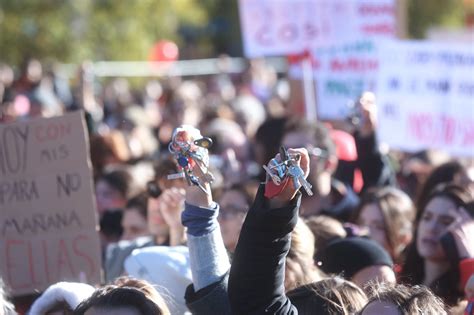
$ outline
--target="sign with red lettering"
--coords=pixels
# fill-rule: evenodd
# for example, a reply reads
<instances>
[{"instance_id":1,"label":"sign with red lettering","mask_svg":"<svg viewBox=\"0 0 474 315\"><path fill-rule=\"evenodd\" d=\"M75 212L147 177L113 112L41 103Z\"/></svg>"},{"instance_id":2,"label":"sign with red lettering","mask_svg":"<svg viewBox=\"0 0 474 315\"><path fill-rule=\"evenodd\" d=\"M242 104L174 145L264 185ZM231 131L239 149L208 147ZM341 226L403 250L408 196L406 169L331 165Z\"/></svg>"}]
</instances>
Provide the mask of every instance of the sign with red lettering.
<instances>
[{"instance_id":1,"label":"sign with red lettering","mask_svg":"<svg viewBox=\"0 0 474 315\"><path fill-rule=\"evenodd\" d=\"M409 151L415 151L431 148L442 149L456 156L474 156L474 52L470 44L449 44L407 41L405 42L387 42L379 47L380 59L377 94L379 110L379 136L381 140L394 148Z\"/></svg>"},{"instance_id":2,"label":"sign with red lettering","mask_svg":"<svg viewBox=\"0 0 474 315\"><path fill-rule=\"evenodd\" d=\"M76 112L60 117L0 125L0 275L14 295L21 295L43 290L53 283L64 280L69 281L86 281L93 284L100 282L101 268L101 261L99 237L96 228L97 224L90 163L88 141L82 112Z\"/></svg>"},{"instance_id":3,"label":"sign with red lettering","mask_svg":"<svg viewBox=\"0 0 474 315\"><path fill-rule=\"evenodd\" d=\"M379 63L377 51L378 41L368 40L351 41L344 44L316 48L311 52L314 60L313 65L313 73L316 84L318 111L318 116L321 119L340 120L346 119L354 109L354 102L361 95L363 91L374 91L376 88L376 80L378 72Z\"/></svg>"},{"instance_id":4,"label":"sign with red lettering","mask_svg":"<svg viewBox=\"0 0 474 315\"><path fill-rule=\"evenodd\" d=\"M257 0L239 0L240 17L245 55L249 57L258 57L274 55L280 55L299 54L316 46L363 38L394 38L396 34L396 0Z\"/></svg>"}]
</instances>

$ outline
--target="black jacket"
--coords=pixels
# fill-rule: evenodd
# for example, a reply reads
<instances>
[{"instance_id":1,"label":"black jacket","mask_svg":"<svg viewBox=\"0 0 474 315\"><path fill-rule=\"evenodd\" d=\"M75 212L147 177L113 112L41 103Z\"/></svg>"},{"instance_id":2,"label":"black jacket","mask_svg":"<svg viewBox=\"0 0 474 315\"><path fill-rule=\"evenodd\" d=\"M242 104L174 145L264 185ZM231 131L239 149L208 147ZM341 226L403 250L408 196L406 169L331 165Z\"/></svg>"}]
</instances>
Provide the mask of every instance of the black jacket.
<instances>
[{"instance_id":1,"label":"black jacket","mask_svg":"<svg viewBox=\"0 0 474 315\"><path fill-rule=\"evenodd\" d=\"M275 209L269 209L269 200L264 197L264 186L261 185L254 203L248 213L242 229L231 267L228 292L233 314L299 314L285 294L284 282L285 270L285 259L290 247L291 233L297 222L301 196L300 192L287 207Z\"/></svg>"}]
</instances>

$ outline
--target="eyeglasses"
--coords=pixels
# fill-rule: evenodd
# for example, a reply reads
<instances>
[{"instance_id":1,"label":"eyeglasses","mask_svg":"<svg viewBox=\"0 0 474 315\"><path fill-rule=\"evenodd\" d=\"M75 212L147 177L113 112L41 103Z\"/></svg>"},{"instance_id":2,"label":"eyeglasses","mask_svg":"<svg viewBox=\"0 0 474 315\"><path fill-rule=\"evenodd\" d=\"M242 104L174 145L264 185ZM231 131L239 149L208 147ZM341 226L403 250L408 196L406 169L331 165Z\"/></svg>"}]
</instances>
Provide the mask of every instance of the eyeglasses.
<instances>
[{"instance_id":1,"label":"eyeglasses","mask_svg":"<svg viewBox=\"0 0 474 315\"><path fill-rule=\"evenodd\" d=\"M286 147L299 148L303 147L307 149L309 155L314 156L321 158L326 159L329 157L329 153L328 150L319 147L311 146L313 145L304 144L306 145L302 145L284 146Z\"/></svg>"},{"instance_id":2,"label":"eyeglasses","mask_svg":"<svg viewBox=\"0 0 474 315\"><path fill-rule=\"evenodd\" d=\"M318 147L314 147L309 146L305 147L307 148L309 154L320 158L328 158L329 156L329 154L327 150Z\"/></svg>"}]
</instances>

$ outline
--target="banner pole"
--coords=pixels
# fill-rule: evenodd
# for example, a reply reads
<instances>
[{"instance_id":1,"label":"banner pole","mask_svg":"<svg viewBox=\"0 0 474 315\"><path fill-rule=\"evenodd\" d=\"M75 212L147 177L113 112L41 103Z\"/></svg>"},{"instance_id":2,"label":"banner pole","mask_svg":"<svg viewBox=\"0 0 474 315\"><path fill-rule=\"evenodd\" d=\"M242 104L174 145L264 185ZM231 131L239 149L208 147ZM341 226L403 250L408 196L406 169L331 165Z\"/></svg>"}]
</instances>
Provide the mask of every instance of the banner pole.
<instances>
[{"instance_id":1,"label":"banner pole","mask_svg":"<svg viewBox=\"0 0 474 315\"><path fill-rule=\"evenodd\" d=\"M310 54L306 54L302 61L303 83L304 99L305 107L305 111L307 119L317 121L318 117L317 116L316 104L315 91L311 58Z\"/></svg>"}]
</instances>

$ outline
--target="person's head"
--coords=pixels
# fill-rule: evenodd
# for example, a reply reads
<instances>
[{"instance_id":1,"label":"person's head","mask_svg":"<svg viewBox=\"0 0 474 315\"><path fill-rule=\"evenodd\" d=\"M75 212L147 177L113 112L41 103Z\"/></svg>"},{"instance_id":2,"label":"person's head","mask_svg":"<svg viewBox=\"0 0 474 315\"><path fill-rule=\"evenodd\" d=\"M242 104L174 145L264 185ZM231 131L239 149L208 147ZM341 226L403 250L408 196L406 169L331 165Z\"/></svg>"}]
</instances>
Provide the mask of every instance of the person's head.
<instances>
[{"instance_id":1,"label":"person's head","mask_svg":"<svg viewBox=\"0 0 474 315\"><path fill-rule=\"evenodd\" d=\"M407 245L411 242L413 232L413 225L415 218L415 208L409 196L397 188L390 187L386 187L367 192L363 197L359 206L354 215L354 220L358 225L369 228L370 237L384 247L394 260L397 260L400 255Z\"/></svg>"},{"instance_id":2,"label":"person's head","mask_svg":"<svg viewBox=\"0 0 474 315\"><path fill-rule=\"evenodd\" d=\"M209 151L211 154L215 154L224 157L231 152L235 156L236 160L243 163L248 161L250 157L250 148L248 139L240 126L233 120L222 118L215 118L201 131L206 135L213 139L213 144Z\"/></svg>"},{"instance_id":3,"label":"person's head","mask_svg":"<svg viewBox=\"0 0 474 315\"><path fill-rule=\"evenodd\" d=\"M123 228L123 231L121 239L124 240L132 240L142 236L146 236L150 234L148 227L147 215L147 211L148 193L141 193L128 201L124 209L121 224Z\"/></svg>"},{"instance_id":4,"label":"person's head","mask_svg":"<svg viewBox=\"0 0 474 315\"><path fill-rule=\"evenodd\" d=\"M286 257L285 274L285 287L287 291L295 288L299 286L314 282L321 279L320 274L314 263L314 236L311 231L302 218L298 218L297 224L291 234L291 244L290 249Z\"/></svg>"},{"instance_id":5,"label":"person's head","mask_svg":"<svg viewBox=\"0 0 474 315\"><path fill-rule=\"evenodd\" d=\"M123 276L118 278L114 282L114 284L120 287L131 287L136 288L142 291L148 299L149 299L159 306L162 310L163 315L169 313L164 299L154 287L148 282L144 280L135 278L128 276Z\"/></svg>"},{"instance_id":6,"label":"person's head","mask_svg":"<svg viewBox=\"0 0 474 315\"><path fill-rule=\"evenodd\" d=\"M403 285L388 286L383 284L374 284L369 295L369 301L360 313L362 315L377 315L381 314L392 315L420 315L425 314L440 315L447 314L443 302L430 291L427 287L421 286L416 286L410 287Z\"/></svg>"},{"instance_id":7,"label":"person's head","mask_svg":"<svg viewBox=\"0 0 474 315\"><path fill-rule=\"evenodd\" d=\"M284 128L287 118L283 117L281 118L277 118L269 119L263 122L257 130L254 139L254 147L256 162L261 165L265 164L276 155L279 151L279 149L283 135Z\"/></svg>"},{"instance_id":8,"label":"person's head","mask_svg":"<svg viewBox=\"0 0 474 315\"><path fill-rule=\"evenodd\" d=\"M241 228L247 212L251 204L252 200L250 195L243 185L237 185L223 191L219 199L220 210L218 218L224 243L227 249L232 252L234 251L237 244Z\"/></svg>"},{"instance_id":9,"label":"person's head","mask_svg":"<svg viewBox=\"0 0 474 315\"><path fill-rule=\"evenodd\" d=\"M336 148L326 127L320 123L315 122L311 122L305 119L293 117L287 121L284 131L284 135L282 141L282 145L288 148L295 148L302 147L307 148L310 156L311 162L310 164L311 168L308 181L313 184L313 191L319 194L328 194L330 190L330 184L331 176L336 169L338 161L336 154Z\"/></svg>"},{"instance_id":10,"label":"person's head","mask_svg":"<svg viewBox=\"0 0 474 315\"><path fill-rule=\"evenodd\" d=\"M367 301L367 297L363 291L353 283L338 277L333 277L299 287L287 293L288 297L298 310L298 314L306 315L307 314L343 314L345 315L354 314L361 310Z\"/></svg>"},{"instance_id":11,"label":"person's head","mask_svg":"<svg viewBox=\"0 0 474 315\"><path fill-rule=\"evenodd\" d=\"M468 187L473 185L473 181L469 177L466 169L460 162L456 161L451 161L440 165L431 171L426 180L423 184L419 192L416 204L418 213L421 211L421 207L427 203L427 199L434 188L440 184L445 183L452 183L464 187Z\"/></svg>"},{"instance_id":12,"label":"person's head","mask_svg":"<svg viewBox=\"0 0 474 315\"><path fill-rule=\"evenodd\" d=\"M123 209L107 209L102 215L99 220L100 230L101 243L104 248L111 243L115 243L119 241L121 237L123 232L123 228L121 224L123 215Z\"/></svg>"},{"instance_id":13,"label":"person's head","mask_svg":"<svg viewBox=\"0 0 474 315\"><path fill-rule=\"evenodd\" d=\"M45 290L40 297L35 300L29 312L30 314L45 315L71 315L76 307L84 300L90 297L95 290L92 286L83 283L67 282L59 282L52 285Z\"/></svg>"},{"instance_id":14,"label":"person's head","mask_svg":"<svg viewBox=\"0 0 474 315\"><path fill-rule=\"evenodd\" d=\"M123 169L117 169L105 173L96 180L95 190L96 196L97 210L101 216L107 209L112 209L123 208L126 204L127 201L130 196L133 189L133 179L129 172Z\"/></svg>"},{"instance_id":15,"label":"person's head","mask_svg":"<svg viewBox=\"0 0 474 315\"><path fill-rule=\"evenodd\" d=\"M105 135L92 135L90 139L90 150L91 160L94 171L94 175L95 177L99 176L108 165L118 164L126 162L130 157L129 150L123 133L117 130L114 130Z\"/></svg>"},{"instance_id":16,"label":"person's head","mask_svg":"<svg viewBox=\"0 0 474 315\"><path fill-rule=\"evenodd\" d=\"M315 241L315 251L314 249L315 254L320 250L324 249L330 241L339 238L344 238L348 235L342 223L338 220L328 216L324 215L319 215L317 216L311 216L305 220L307 225L313 233Z\"/></svg>"},{"instance_id":17,"label":"person's head","mask_svg":"<svg viewBox=\"0 0 474 315\"><path fill-rule=\"evenodd\" d=\"M472 208L472 196L466 188L451 184L442 184L434 189L428 197L425 205L422 206L419 212L420 217L417 222L413 240L408 247L405 262L400 275L400 279L405 282L412 285L421 284L425 281L425 264L429 263L433 266L438 266L439 268L432 270L429 276L432 280L431 283L426 283L434 293L443 299L446 304L450 305L454 305L462 295L458 287L459 271L457 263L452 264L446 255L440 241L443 236L448 231L448 227L457 220L457 212L464 207L473 218L474 212Z\"/></svg>"},{"instance_id":18,"label":"person's head","mask_svg":"<svg viewBox=\"0 0 474 315\"><path fill-rule=\"evenodd\" d=\"M442 184L434 189L428 197L424 206L422 205L416 233L416 249L421 258L425 260L436 261L446 261L447 259L440 242L440 238L448 231L448 227L457 219L456 215L460 208L469 209L468 204L472 201L473 197L466 188L452 184ZM474 217L474 212L469 214Z\"/></svg>"},{"instance_id":19,"label":"person's head","mask_svg":"<svg viewBox=\"0 0 474 315\"><path fill-rule=\"evenodd\" d=\"M334 274L343 276L344 278L353 282L364 289L367 284L374 281L393 283L396 281L393 269L393 262L389 254L376 242L370 239L359 237L350 237L343 239L337 239L332 241L322 250L316 256L317 266L323 271L329 274Z\"/></svg>"},{"instance_id":20,"label":"person's head","mask_svg":"<svg viewBox=\"0 0 474 315\"><path fill-rule=\"evenodd\" d=\"M124 282L117 285L108 285L96 290L91 297L81 303L74 311L74 315L147 315L149 314L166 315L170 314L162 299L157 300L153 297L160 295L157 293L152 295L149 293L155 289L142 280L137 280L133 282ZM146 284L143 288L140 284Z\"/></svg>"}]
</instances>

